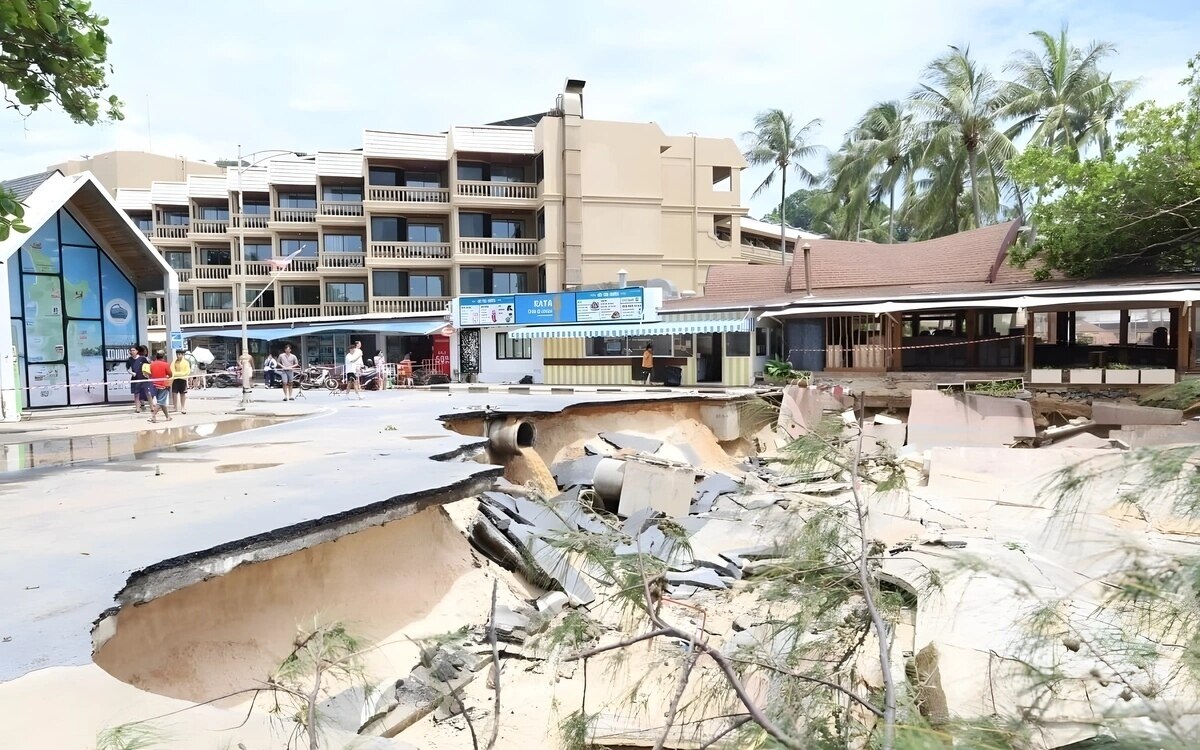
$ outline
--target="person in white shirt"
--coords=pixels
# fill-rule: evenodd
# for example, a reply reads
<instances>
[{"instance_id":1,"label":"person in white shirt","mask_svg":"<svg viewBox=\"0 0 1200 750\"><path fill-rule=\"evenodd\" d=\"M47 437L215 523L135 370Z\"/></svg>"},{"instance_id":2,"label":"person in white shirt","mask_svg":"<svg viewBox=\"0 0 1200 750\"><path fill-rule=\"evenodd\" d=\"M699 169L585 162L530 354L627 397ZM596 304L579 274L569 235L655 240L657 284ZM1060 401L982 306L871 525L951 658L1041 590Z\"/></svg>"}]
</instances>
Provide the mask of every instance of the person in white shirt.
<instances>
[{"instance_id":1,"label":"person in white shirt","mask_svg":"<svg viewBox=\"0 0 1200 750\"><path fill-rule=\"evenodd\" d=\"M363 356L361 348L361 342L355 341L349 348L345 357L345 376L348 390L353 389L357 394L360 401L363 397L359 377L359 373L363 366Z\"/></svg>"},{"instance_id":2,"label":"person in white shirt","mask_svg":"<svg viewBox=\"0 0 1200 750\"><path fill-rule=\"evenodd\" d=\"M277 371L279 366L275 356L269 352L263 364L264 378L265 383L268 388L273 387L277 381L282 381Z\"/></svg>"}]
</instances>

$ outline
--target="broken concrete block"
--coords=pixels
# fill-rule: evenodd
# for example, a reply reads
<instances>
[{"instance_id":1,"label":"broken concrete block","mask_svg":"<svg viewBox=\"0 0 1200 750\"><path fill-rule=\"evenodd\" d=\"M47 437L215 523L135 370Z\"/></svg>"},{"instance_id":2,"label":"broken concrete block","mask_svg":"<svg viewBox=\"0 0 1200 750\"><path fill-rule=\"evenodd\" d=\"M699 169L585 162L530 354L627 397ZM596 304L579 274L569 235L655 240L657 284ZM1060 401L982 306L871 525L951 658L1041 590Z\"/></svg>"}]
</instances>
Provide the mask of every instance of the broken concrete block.
<instances>
[{"instance_id":1,"label":"broken concrete block","mask_svg":"<svg viewBox=\"0 0 1200 750\"><path fill-rule=\"evenodd\" d=\"M558 583L576 606L589 604L595 600L595 594L582 573L568 561L566 550L553 546L537 536L534 528L514 523L509 532L525 549L536 566L536 570L531 571L525 570L525 559L521 568L536 583L539 577L552 579Z\"/></svg>"},{"instance_id":2,"label":"broken concrete block","mask_svg":"<svg viewBox=\"0 0 1200 750\"><path fill-rule=\"evenodd\" d=\"M599 455L589 455L581 458L554 463L550 468L555 480L560 487L566 488L584 485L588 486L592 485L596 467L605 456Z\"/></svg>"},{"instance_id":3,"label":"broken concrete block","mask_svg":"<svg viewBox=\"0 0 1200 750\"><path fill-rule=\"evenodd\" d=\"M1200 422L1188 422L1183 424L1159 425L1133 425L1121 430L1114 430L1109 433L1110 439L1118 440L1131 448L1200 443ZM1066 440L1058 444L1066 444Z\"/></svg>"},{"instance_id":4,"label":"broken concrete block","mask_svg":"<svg viewBox=\"0 0 1200 750\"><path fill-rule=\"evenodd\" d=\"M904 423L901 419L884 414L883 413L874 415L873 420L874 424L879 425L899 425Z\"/></svg>"},{"instance_id":5,"label":"broken concrete block","mask_svg":"<svg viewBox=\"0 0 1200 750\"><path fill-rule=\"evenodd\" d=\"M1183 413L1179 410L1100 401L1094 401L1092 411L1092 418L1097 424L1108 425L1179 425L1183 420Z\"/></svg>"},{"instance_id":6,"label":"broken concrete block","mask_svg":"<svg viewBox=\"0 0 1200 750\"><path fill-rule=\"evenodd\" d=\"M510 541L508 537L493 525L492 521L482 515L475 518L471 527L471 540L487 557L507 570L518 570L522 564L522 556L516 546Z\"/></svg>"},{"instance_id":7,"label":"broken concrete block","mask_svg":"<svg viewBox=\"0 0 1200 750\"><path fill-rule=\"evenodd\" d=\"M599 434L600 438L619 449L652 454L663 444L663 440L628 432L604 432Z\"/></svg>"},{"instance_id":8,"label":"broken concrete block","mask_svg":"<svg viewBox=\"0 0 1200 750\"><path fill-rule=\"evenodd\" d=\"M907 439L907 425L898 421L894 423L877 423L863 425L863 454L875 453L881 450L881 446L885 446L894 453L905 446Z\"/></svg>"},{"instance_id":9,"label":"broken concrete block","mask_svg":"<svg viewBox=\"0 0 1200 750\"><path fill-rule=\"evenodd\" d=\"M627 517L638 510L649 507L659 511L672 518L682 517L688 515L695 485L695 470L688 468L668 465L641 459L636 460L630 459L625 462L624 476L617 512L619 516Z\"/></svg>"},{"instance_id":10,"label":"broken concrete block","mask_svg":"<svg viewBox=\"0 0 1200 750\"><path fill-rule=\"evenodd\" d=\"M583 446L586 453L593 456L610 457L614 456L617 452L617 448L611 444L597 436L586 441Z\"/></svg>"},{"instance_id":11,"label":"broken concrete block","mask_svg":"<svg viewBox=\"0 0 1200 750\"><path fill-rule=\"evenodd\" d=\"M700 421L713 432L717 440L721 442L735 440L741 436L740 425L740 417L737 404L733 403L704 405L700 406Z\"/></svg>"},{"instance_id":12,"label":"broken concrete block","mask_svg":"<svg viewBox=\"0 0 1200 750\"><path fill-rule=\"evenodd\" d=\"M789 385L784 388L780 411L776 426L794 440L813 429L820 423L823 416L823 409L818 392L813 389L800 387L796 385Z\"/></svg>"},{"instance_id":13,"label":"broken concrete block","mask_svg":"<svg viewBox=\"0 0 1200 750\"><path fill-rule=\"evenodd\" d=\"M741 485L736 479L724 474L716 473L707 477L695 486L691 509L691 513L701 513L710 511L716 499L722 495L733 494L740 491Z\"/></svg>"},{"instance_id":14,"label":"broken concrete block","mask_svg":"<svg viewBox=\"0 0 1200 750\"><path fill-rule=\"evenodd\" d=\"M713 568L701 567L691 571L667 571L664 575L667 584L678 584L687 585L710 589L726 589L727 585L720 575Z\"/></svg>"},{"instance_id":15,"label":"broken concrete block","mask_svg":"<svg viewBox=\"0 0 1200 750\"><path fill-rule=\"evenodd\" d=\"M523 498L515 498L518 513L526 525L533 526L541 532L562 533L576 530L573 524L560 514L542 504Z\"/></svg>"},{"instance_id":16,"label":"broken concrete block","mask_svg":"<svg viewBox=\"0 0 1200 750\"><path fill-rule=\"evenodd\" d=\"M911 394L911 404L908 423L908 445L918 449L936 447L997 447L1008 446L1020 439L1032 439L1037 435L1029 402L1011 398L1003 398L962 393L949 394L934 390L913 390Z\"/></svg>"},{"instance_id":17,"label":"broken concrete block","mask_svg":"<svg viewBox=\"0 0 1200 750\"><path fill-rule=\"evenodd\" d=\"M569 598L565 593L557 591L554 591L544 594L536 600L536 606L539 612L543 614L547 619L551 619L563 611L569 603Z\"/></svg>"},{"instance_id":18,"label":"broken concrete block","mask_svg":"<svg viewBox=\"0 0 1200 750\"><path fill-rule=\"evenodd\" d=\"M387 696L387 704L382 711L364 723L358 733L365 735L379 737L393 737L433 712L443 698L443 693L419 677L415 669L413 674L396 682L392 695Z\"/></svg>"},{"instance_id":19,"label":"broken concrete block","mask_svg":"<svg viewBox=\"0 0 1200 750\"><path fill-rule=\"evenodd\" d=\"M504 604L497 604L492 620L488 627L494 627L497 639L519 643L524 641L532 626L532 620L524 614L516 611Z\"/></svg>"}]
</instances>

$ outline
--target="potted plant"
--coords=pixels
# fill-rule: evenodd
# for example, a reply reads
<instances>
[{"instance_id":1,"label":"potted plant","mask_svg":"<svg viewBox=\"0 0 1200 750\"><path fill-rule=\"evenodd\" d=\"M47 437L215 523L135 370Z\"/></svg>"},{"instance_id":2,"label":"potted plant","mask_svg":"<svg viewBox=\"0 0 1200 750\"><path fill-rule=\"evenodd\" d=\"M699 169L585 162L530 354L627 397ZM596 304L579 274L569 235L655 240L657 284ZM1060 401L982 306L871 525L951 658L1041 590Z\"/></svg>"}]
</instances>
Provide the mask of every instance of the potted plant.
<instances>
[{"instance_id":1,"label":"potted plant","mask_svg":"<svg viewBox=\"0 0 1200 750\"><path fill-rule=\"evenodd\" d=\"M1059 367L1047 366L1040 366L1034 368L1031 372L1031 382L1038 384L1060 384L1064 382L1063 377L1063 369Z\"/></svg>"},{"instance_id":2,"label":"potted plant","mask_svg":"<svg viewBox=\"0 0 1200 750\"><path fill-rule=\"evenodd\" d=\"M1104 373L1104 383L1109 384L1131 385L1139 383L1139 372L1122 363L1111 363L1106 366Z\"/></svg>"},{"instance_id":3,"label":"potted plant","mask_svg":"<svg viewBox=\"0 0 1200 750\"><path fill-rule=\"evenodd\" d=\"M773 359L768 359L764 366L764 377L767 382L776 385L784 385L790 382L795 372L790 363L785 360Z\"/></svg>"},{"instance_id":4,"label":"potted plant","mask_svg":"<svg viewBox=\"0 0 1200 750\"><path fill-rule=\"evenodd\" d=\"M1176 373L1174 369L1166 367L1147 367L1140 370L1140 383L1145 384L1174 384L1176 381Z\"/></svg>"},{"instance_id":5,"label":"potted plant","mask_svg":"<svg viewBox=\"0 0 1200 750\"><path fill-rule=\"evenodd\" d=\"M1069 382L1072 384L1099 384L1103 383L1104 370L1097 368L1069 368Z\"/></svg>"}]
</instances>

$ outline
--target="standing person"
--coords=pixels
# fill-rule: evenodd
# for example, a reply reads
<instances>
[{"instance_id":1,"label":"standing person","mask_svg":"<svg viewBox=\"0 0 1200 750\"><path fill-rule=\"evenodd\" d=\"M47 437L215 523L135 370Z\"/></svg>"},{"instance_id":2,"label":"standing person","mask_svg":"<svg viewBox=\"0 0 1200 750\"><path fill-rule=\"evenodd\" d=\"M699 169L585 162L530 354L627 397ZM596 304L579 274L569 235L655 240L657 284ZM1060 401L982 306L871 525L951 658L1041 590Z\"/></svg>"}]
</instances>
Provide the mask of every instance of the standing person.
<instances>
[{"instance_id":1,"label":"standing person","mask_svg":"<svg viewBox=\"0 0 1200 750\"><path fill-rule=\"evenodd\" d=\"M264 378L265 385L269 388L273 387L277 381L282 385L282 379L278 371L279 365L273 353L269 352L263 364Z\"/></svg>"},{"instance_id":2,"label":"standing person","mask_svg":"<svg viewBox=\"0 0 1200 750\"><path fill-rule=\"evenodd\" d=\"M363 363L363 357L360 341L355 341L349 348L345 357L345 376L348 390L352 388L357 394L360 400L363 398L359 376Z\"/></svg>"},{"instance_id":3,"label":"standing person","mask_svg":"<svg viewBox=\"0 0 1200 750\"><path fill-rule=\"evenodd\" d=\"M373 362L376 372L375 382L377 390L383 390L385 386L385 376L384 372L385 356L383 351L379 350L375 356Z\"/></svg>"},{"instance_id":4,"label":"standing person","mask_svg":"<svg viewBox=\"0 0 1200 750\"><path fill-rule=\"evenodd\" d=\"M293 383L299 369L299 360L292 352L291 344L285 344L283 350L278 359L279 373L282 378L282 386L284 394L284 400L294 400L293 391Z\"/></svg>"},{"instance_id":5,"label":"standing person","mask_svg":"<svg viewBox=\"0 0 1200 750\"><path fill-rule=\"evenodd\" d=\"M645 348L642 355L642 367L645 377L644 384L649 386L653 371L654 361L653 348L652 343L648 343Z\"/></svg>"},{"instance_id":6,"label":"standing person","mask_svg":"<svg viewBox=\"0 0 1200 750\"><path fill-rule=\"evenodd\" d=\"M170 367L172 399L175 409L182 414L187 414L186 409L188 385L192 370L190 362L186 359L184 350L177 350L175 358Z\"/></svg>"},{"instance_id":7,"label":"standing person","mask_svg":"<svg viewBox=\"0 0 1200 750\"><path fill-rule=\"evenodd\" d=\"M238 359L238 364L240 371L240 375L244 400L248 401L252 386L252 382L254 367L254 360L248 349L244 349Z\"/></svg>"},{"instance_id":8,"label":"standing person","mask_svg":"<svg viewBox=\"0 0 1200 750\"><path fill-rule=\"evenodd\" d=\"M130 373L130 386L134 404L134 413L141 413L144 395L144 383L143 368L148 362L145 357L145 347L135 346L130 348L126 366Z\"/></svg>"},{"instance_id":9,"label":"standing person","mask_svg":"<svg viewBox=\"0 0 1200 750\"><path fill-rule=\"evenodd\" d=\"M164 352L156 350L154 360L143 366L143 373L147 381L148 386L154 388L154 403L151 407L151 423L157 422L156 409L161 410L166 421L171 421L167 408L170 392L171 366L166 360Z\"/></svg>"}]
</instances>

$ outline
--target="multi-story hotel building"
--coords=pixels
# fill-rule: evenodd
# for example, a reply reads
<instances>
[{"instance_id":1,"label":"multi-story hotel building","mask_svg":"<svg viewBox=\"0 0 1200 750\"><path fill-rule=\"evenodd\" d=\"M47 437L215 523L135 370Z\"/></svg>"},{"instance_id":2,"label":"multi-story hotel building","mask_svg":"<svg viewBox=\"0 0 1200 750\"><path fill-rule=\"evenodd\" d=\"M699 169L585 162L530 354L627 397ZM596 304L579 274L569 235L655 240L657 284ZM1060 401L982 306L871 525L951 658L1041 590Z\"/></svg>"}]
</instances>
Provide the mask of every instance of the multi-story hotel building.
<instances>
[{"instance_id":1,"label":"multi-story hotel building","mask_svg":"<svg viewBox=\"0 0 1200 750\"><path fill-rule=\"evenodd\" d=\"M365 129L360 149L277 154L257 163L250 157L215 174L212 165L200 164L183 179L155 179L146 187L130 188L128 178L115 185L117 201L179 274L181 323L185 335L232 354L238 337L230 335L244 317L249 321L251 340L283 325L377 335L390 358L410 352L414 343L397 337L416 334L443 320L449 302L456 296L558 291L614 282L623 270L630 284L651 283L682 293L701 293L709 265L736 262L779 262L779 255L742 239L741 171L746 165L733 139L666 135L657 124L584 119L581 81L570 81L547 113L481 126L455 126L439 134ZM301 347L307 359L336 360L341 338L322 334ZM161 308L151 312L151 332L166 322ZM252 340L252 351L259 356L268 344Z\"/></svg>"}]
</instances>

